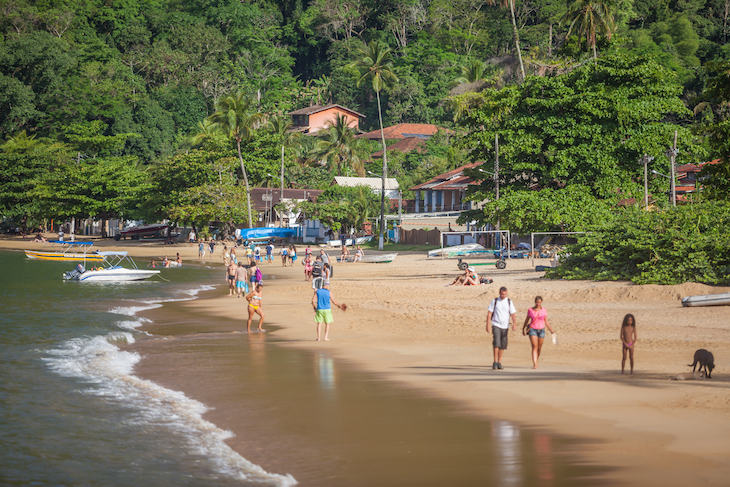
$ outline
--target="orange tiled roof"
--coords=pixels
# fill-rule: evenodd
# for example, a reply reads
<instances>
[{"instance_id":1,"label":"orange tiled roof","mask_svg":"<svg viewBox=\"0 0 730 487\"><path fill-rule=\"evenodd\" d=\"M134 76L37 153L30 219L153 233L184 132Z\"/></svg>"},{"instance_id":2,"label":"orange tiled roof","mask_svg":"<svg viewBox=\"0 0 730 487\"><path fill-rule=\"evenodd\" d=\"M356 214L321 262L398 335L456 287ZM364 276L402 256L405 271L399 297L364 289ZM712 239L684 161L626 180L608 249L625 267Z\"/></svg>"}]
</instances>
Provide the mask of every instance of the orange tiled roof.
<instances>
[{"instance_id":1,"label":"orange tiled roof","mask_svg":"<svg viewBox=\"0 0 730 487\"><path fill-rule=\"evenodd\" d=\"M386 148L388 152L395 151L406 153L416 150L422 154L427 150L423 147L425 143L425 139L414 137L408 137ZM372 158L382 158L383 154L383 150L381 150L372 154Z\"/></svg>"},{"instance_id":2,"label":"orange tiled roof","mask_svg":"<svg viewBox=\"0 0 730 487\"><path fill-rule=\"evenodd\" d=\"M421 124L405 123L387 127L383 129L384 138L389 140L396 139L400 140L411 137L422 138L429 138L434 135L440 130L451 132L450 130L441 128L432 124ZM381 140L381 131L378 129L358 136L359 137L374 140Z\"/></svg>"}]
</instances>

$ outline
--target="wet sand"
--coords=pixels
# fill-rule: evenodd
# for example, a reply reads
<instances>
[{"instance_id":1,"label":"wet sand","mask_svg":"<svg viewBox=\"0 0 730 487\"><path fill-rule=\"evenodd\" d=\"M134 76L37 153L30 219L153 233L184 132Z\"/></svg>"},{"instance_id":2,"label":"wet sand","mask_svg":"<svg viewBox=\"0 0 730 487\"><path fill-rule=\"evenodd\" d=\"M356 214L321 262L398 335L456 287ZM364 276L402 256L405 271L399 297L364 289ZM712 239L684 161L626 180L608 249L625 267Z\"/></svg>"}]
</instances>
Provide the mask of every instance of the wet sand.
<instances>
[{"instance_id":1,"label":"wet sand","mask_svg":"<svg viewBox=\"0 0 730 487\"><path fill-rule=\"evenodd\" d=\"M730 469L730 378L723 371L730 358L730 308L681 308L681 296L730 291L697 284L674 286L638 286L620 282L555 281L542 279L529 265L529 261L510 260L507 269L477 268L495 280L493 285L474 287L444 287L457 273L455 261L432 261L421 255L399 255L393 264L337 264L332 286L336 300L348 303L347 313L336 310L330 342L315 342L310 287L303 280L302 265L282 269L279 263L262 266L266 281L264 304L268 324L278 327L267 339L277 339L278 346L324 353L423 396L448 400L464 416L513 421L523 426L590 441L580 447L580 460L607 468L602 477L611 485L726 485ZM484 330L485 309L502 284L507 286L518 311L518 329L535 295L542 295L560 341L556 347L547 338L538 370L532 370L528 339L512 332L504 361L505 371L491 371L491 340ZM198 399L214 408L210 420L237 433L231 444L241 449L242 413L229 401L208 391L210 379L200 379L197 386L188 379L198 363L181 363L176 374L155 366L152 352L140 365L148 378L178 381L182 390L199 389ZM230 318L243 315L245 300L227 297L222 278L217 297L208 297L184 304L194 316L220 317L224 332L245 329L245 322L233 323ZM637 317L636 373L632 376L620 374L621 345L618 336L622 316L630 311ZM713 351L717 368L711 381L670 381L673 376L690 370L693 352L700 347ZM197 259L197 249L184 244L177 247L121 245L140 257L180 251L185 259ZM175 355L173 346L164 354L157 354L161 364ZM201 333L201 327L190 324L189 333ZM218 355L215 344L204 355ZM218 252L210 262L221 263Z\"/></svg>"}]
</instances>

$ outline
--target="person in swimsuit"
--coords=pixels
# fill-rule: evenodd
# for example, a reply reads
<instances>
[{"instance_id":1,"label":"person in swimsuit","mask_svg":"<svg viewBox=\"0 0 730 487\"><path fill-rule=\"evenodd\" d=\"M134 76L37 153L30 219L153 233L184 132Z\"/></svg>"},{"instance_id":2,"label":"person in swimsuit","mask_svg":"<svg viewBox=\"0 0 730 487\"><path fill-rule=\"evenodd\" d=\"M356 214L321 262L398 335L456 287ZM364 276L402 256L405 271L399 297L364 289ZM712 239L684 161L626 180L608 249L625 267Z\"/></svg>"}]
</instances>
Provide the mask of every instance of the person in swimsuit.
<instances>
[{"instance_id":1,"label":"person in swimsuit","mask_svg":"<svg viewBox=\"0 0 730 487\"><path fill-rule=\"evenodd\" d=\"M177 256L175 262L177 262L178 265L182 265L182 259L179 253L177 253Z\"/></svg>"},{"instance_id":2,"label":"person in swimsuit","mask_svg":"<svg viewBox=\"0 0 730 487\"><path fill-rule=\"evenodd\" d=\"M304 261L303 260L304 270L305 280L309 281L310 283L312 279L313 263L312 265L311 255L306 255Z\"/></svg>"},{"instance_id":3,"label":"person in swimsuit","mask_svg":"<svg viewBox=\"0 0 730 487\"><path fill-rule=\"evenodd\" d=\"M260 316L257 331L265 331L262 327L265 315L262 310L262 296L263 284L257 284L256 287L246 298L248 302L248 309L247 332L251 332L250 327L254 314L258 314Z\"/></svg>"},{"instance_id":4,"label":"person in swimsuit","mask_svg":"<svg viewBox=\"0 0 730 487\"><path fill-rule=\"evenodd\" d=\"M290 249L289 257L291 266L293 266L294 263L297 259L297 251L295 246L293 244Z\"/></svg>"},{"instance_id":5,"label":"person in swimsuit","mask_svg":"<svg viewBox=\"0 0 730 487\"><path fill-rule=\"evenodd\" d=\"M235 269L235 284L236 294L239 298L246 293L248 293L248 269L244 266L243 262L239 262L237 266L232 262L231 264Z\"/></svg>"},{"instance_id":6,"label":"person in swimsuit","mask_svg":"<svg viewBox=\"0 0 730 487\"><path fill-rule=\"evenodd\" d=\"M621 367L621 373L624 374L625 364L628 353L630 360L630 374L633 374L634 362L634 348L637 338L635 318L633 314L626 314L623 320L620 335L622 343L622 351L623 355Z\"/></svg>"},{"instance_id":7,"label":"person in swimsuit","mask_svg":"<svg viewBox=\"0 0 730 487\"><path fill-rule=\"evenodd\" d=\"M464 286L471 285L480 285L480 279L478 275L473 267L468 267L463 284Z\"/></svg>"},{"instance_id":8,"label":"person in swimsuit","mask_svg":"<svg viewBox=\"0 0 730 487\"><path fill-rule=\"evenodd\" d=\"M237 266L231 261L228 266L226 272L226 278L229 285L229 296L233 296L236 292L236 278Z\"/></svg>"},{"instance_id":9,"label":"person in swimsuit","mask_svg":"<svg viewBox=\"0 0 730 487\"><path fill-rule=\"evenodd\" d=\"M534 301L535 303L534 307L528 309L522 332L523 336L529 333L529 337L532 347L533 370L538 368L537 364L540 355L545 336L545 327L549 330L551 335L554 333L548 321L546 308L541 307L543 300L541 296L536 296Z\"/></svg>"},{"instance_id":10,"label":"person in swimsuit","mask_svg":"<svg viewBox=\"0 0 730 487\"><path fill-rule=\"evenodd\" d=\"M340 262L346 262L350 255L349 250L345 244L342 245Z\"/></svg>"},{"instance_id":11,"label":"person in swimsuit","mask_svg":"<svg viewBox=\"0 0 730 487\"><path fill-rule=\"evenodd\" d=\"M362 259L364 256L364 252L361 247L358 244L355 256L353 260L353 262L362 261Z\"/></svg>"}]
</instances>

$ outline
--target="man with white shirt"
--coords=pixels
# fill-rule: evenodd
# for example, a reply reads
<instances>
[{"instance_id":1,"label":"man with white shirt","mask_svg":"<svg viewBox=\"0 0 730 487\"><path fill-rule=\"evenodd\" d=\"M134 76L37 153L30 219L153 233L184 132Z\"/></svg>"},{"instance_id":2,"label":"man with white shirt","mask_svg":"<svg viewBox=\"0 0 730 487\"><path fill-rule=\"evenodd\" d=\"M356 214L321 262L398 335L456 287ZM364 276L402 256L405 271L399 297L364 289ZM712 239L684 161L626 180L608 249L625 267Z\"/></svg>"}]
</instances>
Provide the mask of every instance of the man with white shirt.
<instances>
[{"instance_id":1,"label":"man with white shirt","mask_svg":"<svg viewBox=\"0 0 730 487\"><path fill-rule=\"evenodd\" d=\"M493 334L493 346L494 356L493 369L503 369L501 362L504 350L507 349L510 316L512 321L512 330L516 332L516 310L512 302L507 296L507 287L501 287L499 291L499 297L492 300L489 306L486 321L486 331Z\"/></svg>"}]
</instances>

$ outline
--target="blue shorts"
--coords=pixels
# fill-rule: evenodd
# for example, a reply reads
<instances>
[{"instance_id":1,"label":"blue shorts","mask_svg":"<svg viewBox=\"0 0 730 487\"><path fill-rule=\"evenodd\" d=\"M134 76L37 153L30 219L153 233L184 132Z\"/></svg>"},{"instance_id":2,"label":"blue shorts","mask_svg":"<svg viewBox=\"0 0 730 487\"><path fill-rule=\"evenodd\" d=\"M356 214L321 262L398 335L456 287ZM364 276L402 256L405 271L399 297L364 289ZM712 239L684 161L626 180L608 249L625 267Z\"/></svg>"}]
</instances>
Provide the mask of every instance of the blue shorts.
<instances>
[{"instance_id":1,"label":"blue shorts","mask_svg":"<svg viewBox=\"0 0 730 487\"><path fill-rule=\"evenodd\" d=\"M245 292L248 292L248 285L246 281L236 281L236 288L240 289L244 289Z\"/></svg>"},{"instance_id":2,"label":"blue shorts","mask_svg":"<svg viewBox=\"0 0 730 487\"><path fill-rule=\"evenodd\" d=\"M528 335L531 336L536 336L539 338L544 339L545 337L545 328L539 329L530 328Z\"/></svg>"}]
</instances>

